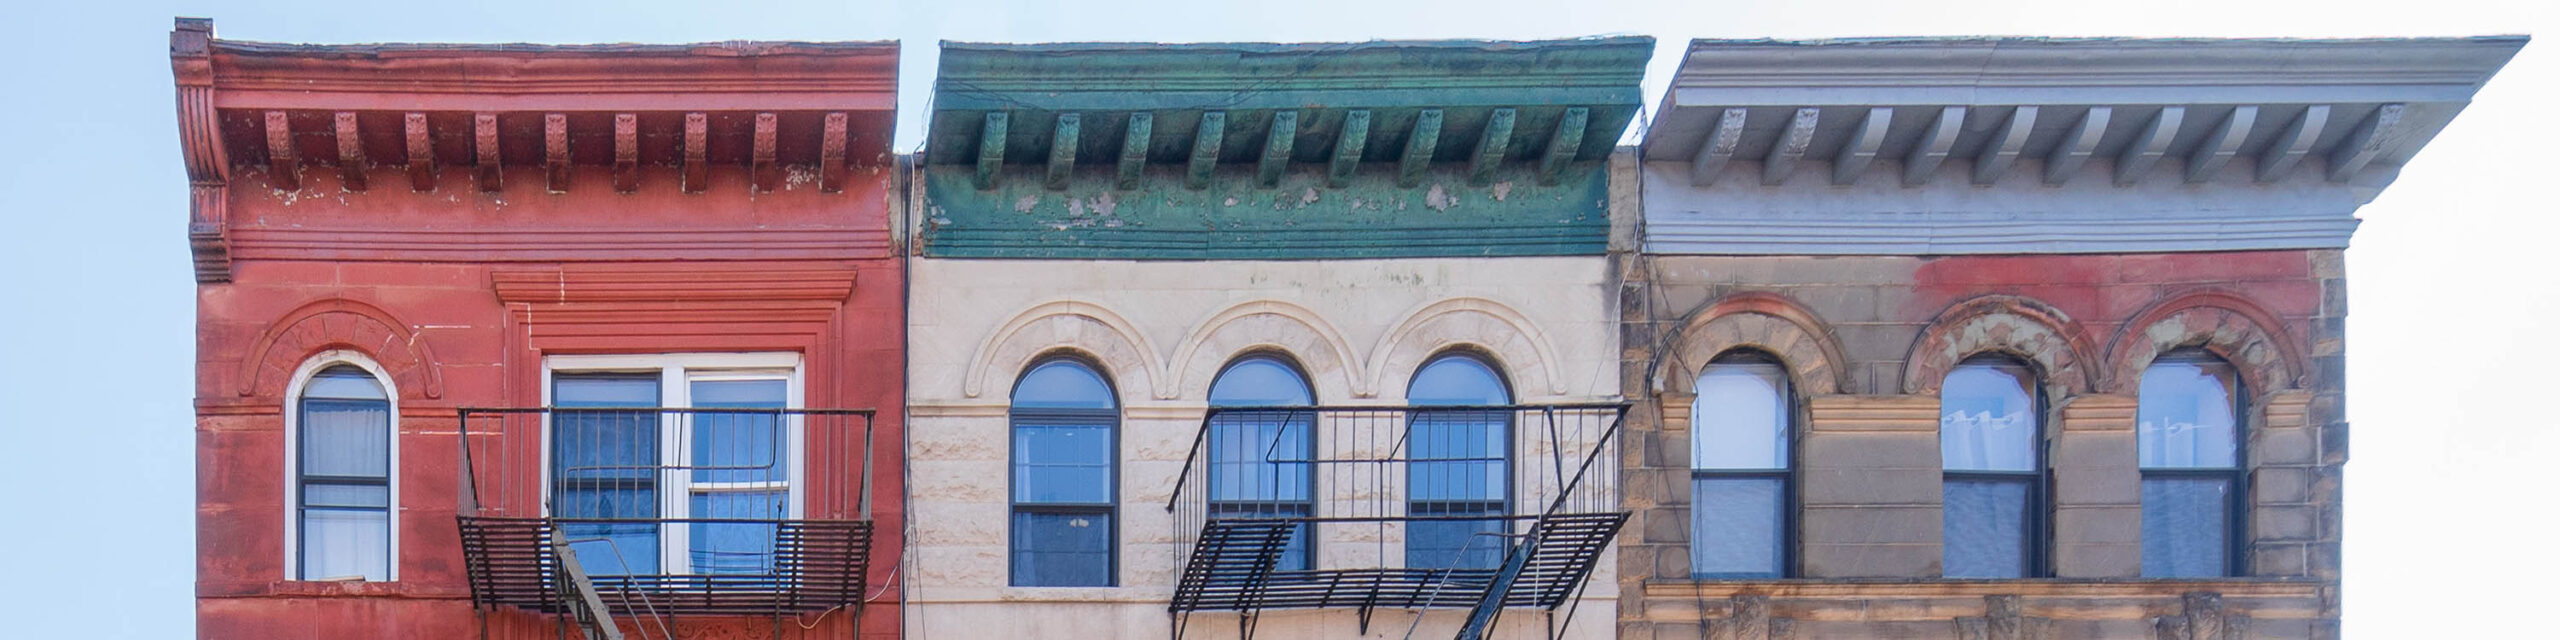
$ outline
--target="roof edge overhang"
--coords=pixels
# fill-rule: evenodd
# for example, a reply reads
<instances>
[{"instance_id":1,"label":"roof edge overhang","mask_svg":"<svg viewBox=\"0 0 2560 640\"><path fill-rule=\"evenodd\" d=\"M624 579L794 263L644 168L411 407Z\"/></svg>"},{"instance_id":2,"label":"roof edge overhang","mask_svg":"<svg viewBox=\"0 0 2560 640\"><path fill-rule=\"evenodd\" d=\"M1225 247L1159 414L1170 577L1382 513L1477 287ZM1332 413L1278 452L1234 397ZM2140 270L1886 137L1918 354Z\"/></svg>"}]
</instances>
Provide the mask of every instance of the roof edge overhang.
<instances>
[{"instance_id":1,"label":"roof edge overhang","mask_svg":"<svg viewBox=\"0 0 2560 640\"><path fill-rule=\"evenodd\" d=\"M1942 179L1992 187L2014 168L2041 172L2043 186L2056 186L2088 173L2123 188L2160 175L2181 175L2193 186L2231 180L2243 185L2305 180L2354 185L2368 201L2529 39L2521 35L2458 38L2354 39L1885 38L1822 40L1694 40L1642 143L1646 162L1688 162L1693 186L1706 189L1723 178L1771 189L1787 185L1799 165L1828 165L1831 180L1798 178L1799 188L1854 185L1863 180L1899 180L1906 189ZM1757 181L1723 174L1756 170Z\"/></svg>"},{"instance_id":2,"label":"roof edge overhang","mask_svg":"<svg viewBox=\"0 0 2560 640\"><path fill-rule=\"evenodd\" d=\"M995 44L944 42L924 162L939 165L979 164L981 183L992 183L1005 164L1046 164L1060 180L1072 179L1075 164L1117 164L1123 189L1143 180L1147 164L1190 164L1195 188L1222 164L1259 164L1267 186L1292 164L1330 164L1333 175L1346 177L1362 164L1404 164L1405 183L1433 162L1471 162L1480 178L1508 160L1532 159L1548 174L1604 158L1642 104L1641 80L1654 46L1649 36L1529 41L1384 41L1324 44L1276 43L1141 44L1135 43Z\"/></svg>"},{"instance_id":3,"label":"roof edge overhang","mask_svg":"<svg viewBox=\"0 0 2560 640\"><path fill-rule=\"evenodd\" d=\"M896 42L732 42L674 45L388 44L330 45L279 44L212 39L209 20L198 31L182 20L178 42L173 42L172 58L205 60L200 69L181 69L180 80L212 85L217 91L216 108L233 109L573 110L894 110L899 49Z\"/></svg>"}]
</instances>

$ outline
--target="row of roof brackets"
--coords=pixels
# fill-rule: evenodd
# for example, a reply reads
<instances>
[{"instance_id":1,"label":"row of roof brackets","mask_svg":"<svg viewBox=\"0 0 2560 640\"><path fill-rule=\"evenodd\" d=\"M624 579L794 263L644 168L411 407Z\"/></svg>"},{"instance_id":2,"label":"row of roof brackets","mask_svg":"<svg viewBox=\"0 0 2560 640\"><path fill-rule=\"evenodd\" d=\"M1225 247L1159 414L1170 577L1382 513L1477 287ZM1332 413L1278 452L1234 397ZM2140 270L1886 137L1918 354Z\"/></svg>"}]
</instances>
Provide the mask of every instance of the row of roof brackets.
<instances>
[{"instance_id":1,"label":"row of roof brackets","mask_svg":"<svg viewBox=\"0 0 2560 640\"><path fill-rule=\"evenodd\" d=\"M278 190L292 191L301 189L300 158L287 111L271 110L262 112L270 182ZM402 115L403 163L414 191L431 192L437 189L438 177L433 133L426 112L409 112ZM337 111L330 120L341 188L354 193L368 191L367 171L373 166L364 149L357 111ZM495 193L503 189L504 172L500 150L497 112L472 113L473 182L480 192ZM782 171L777 161L778 117L772 112L754 114L749 174L755 192L773 192L781 186ZM819 183L822 191L840 192L847 177L848 115L842 111L824 114L820 143ZM543 113L544 168L548 192L567 193L573 180L567 113ZM708 189L708 113L692 112L684 114L681 175L684 192L701 193ZM639 182L638 115L634 113L613 114L614 163L612 173L615 190L625 193L637 191Z\"/></svg>"},{"instance_id":2,"label":"row of roof brackets","mask_svg":"<svg viewBox=\"0 0 2560 640\"><path fill-rule=\"evenodd\" d=\"M2185 182L2207 183L2236 156L2254 128L2268 125L2259 106L2245 105L2234 108L2185 158ZM2042 110L2036 105L2010 107L1973 160L1970 178L1975 185L1988 186L2003 178L2021 156ZM2332 105L2312 105L2290 120L2258 160L2252 175L2258 183L2273 183L2290 175L2320 137L2333 111ZM2186 107L2161 107L2115 158L2114 184L2128 187L2142 180L2164 155L2186 120ZM1970 111L1997 107L1941 106L1903 159L1902 184L1907 187L1925 184L1947 159ZM2329 152L2326 179L2340 183L2354 176L2380 154L2381 145L2398 124L2406 104L2384 104ZM2093 106L2065 130L2064 137L2044 158L2043 184L2061 186L2078 173L2095 151L2115 112L2113 107ZM1858 107L1866 111L1832 160L1832 185L1854 185L1876 158L1892 122L1895 107ZM1826 107L1795 108L1790 123L1761 160L1761 185L1783 186L1804 159ZM1716 125L1691 161L1692 186L1712 187L1739 150L1749 113L1744 107L1723 108ZM1556 145L1551 145L1545 165L1556 164Z\"/></svg>"},{"instance_id":3,"label":"row of roof brackets","mask_svg":"<svg viewBox=\"0 0 2560 640\"><path fill-rule=\"evenodd\" d=\"M1368 144L1373 116L1369 109L1345 110L1327 163L1326 184L1333 189L1346 186L1359 165ZM1257 161L1256 182L1262 188L1276 188L1294 155L1302 111L1286 109L1273 112ZM1590 120L1588 107L1565 108L1538 164L1537 177L1542 184L1554 184L1579 153ZM1518 117L1516 108L1493 108L1468 166L1468 183L1479 186L1491 184L1495 169L1506 159ZM1418 113L1398 163L1397 185L1408 188L1417 186L1437 149L1444 116L1440 108L1425 108ZM1063 191L1072 179L1085 122L1085 113L1058 113L1047 153L1043 187ZM1187 161L1185 187L1204 190L1214 173L1226 136L1227 111L1209 111L1201 115ZM973 182L981 189L993 189L1001 183L1005 149L1012 122L1008 111L988 111L982 116ZM1136 189L1154 139L1154 114L1150 112L1129 113L1116 165L1115 189Z\"/></svg>"}]
</instances>

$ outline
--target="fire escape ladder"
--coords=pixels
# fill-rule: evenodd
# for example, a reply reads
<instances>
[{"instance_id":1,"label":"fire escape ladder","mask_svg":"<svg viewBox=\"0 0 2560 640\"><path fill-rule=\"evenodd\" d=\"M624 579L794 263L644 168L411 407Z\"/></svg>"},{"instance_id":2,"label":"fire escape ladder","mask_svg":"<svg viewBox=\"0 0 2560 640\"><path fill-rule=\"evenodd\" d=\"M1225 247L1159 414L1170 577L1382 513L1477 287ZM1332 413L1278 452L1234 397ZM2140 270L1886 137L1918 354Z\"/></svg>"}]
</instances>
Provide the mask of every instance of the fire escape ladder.
<instances>
[{"instance_id":1,"label":"fire escape ladder","mask_svg":"<svg viewBox=\"0 0 2560 640\"><path fill-rule=\"evenodd\" d=\"M557 582L562 601L568 606L565 615L577 623L586 637L592 640L623 640L623 636L590 578L578 562L576 554L571 551L566 537L554 537L552 547L560 572L560 578Z\"/></svg>"},{"instance_id":2,"label":"fire escape ladder","mask_svg":"<svg viewBox=\"0 0 2560 640\"><path fill-rule=\"evenodd\" d=\"M1530 533L1509 546L1504 562L1482 595L1471 608L1465 622L1455 636L1456 640L1481 640L1499 614L1518 579L1538 545L1538 541L1547 527L1543 517Z\"/></svg>"}]
</instances>

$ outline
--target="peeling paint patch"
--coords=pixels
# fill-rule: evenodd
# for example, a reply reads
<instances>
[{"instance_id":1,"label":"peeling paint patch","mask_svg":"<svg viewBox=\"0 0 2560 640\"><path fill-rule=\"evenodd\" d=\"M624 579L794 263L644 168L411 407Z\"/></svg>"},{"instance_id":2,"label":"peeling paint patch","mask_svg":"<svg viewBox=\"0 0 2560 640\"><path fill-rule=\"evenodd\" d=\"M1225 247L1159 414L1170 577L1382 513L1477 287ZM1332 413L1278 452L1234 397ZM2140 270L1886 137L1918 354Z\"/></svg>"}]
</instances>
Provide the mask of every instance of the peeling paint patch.
<instances>
[{"instance_id":1,"label":"peeling paint patch","mask_svg":"<svg viewBox=\"0 0 2560 640\"><path fill-rule=\"evenodd\" d=\"M1506 181L1497 183L1492 186L1492 192L1496 201L1505 201L1513 188L1512 182Z\"/></svg>"},{"instance_id":2,"label":"peeling paint patch","mask_svg":"<svg viewBox=\"0 0 2560 640\"><path fill-rule=\"evenodd\" d=\"M1236 197L1228 197L1223 201L1223 206L1232 207L1240 203Z\"/></svg>"},{"instance_id":3,"label":"peeling paint patch","mask_svg":"<svg viewBox=\"0 0 2560 640\"><path fill-rule=\"evenodd\" d=\"M1313 187L1306 188L1300 200L1301 208L1307 205L1311 205L1320 201L1320 197L1317 191Z\"/></svg>"},{"instance_id":4,"label":"peeling paint patch","mask_svg":"<svg viewBox=\"0 0 2560 640\"><path fill-rule=\"evenodd\" d=\"M1034 195L1026 195L1021 197L1015 202L1014 209L1020 213L1031 213L1038 203L1040 198Z\"/></svg>"},{"instance_id":5,"label":"peeling paint patch","mask_svg":"<svg viewBox=\"0 0 2560 640\"><path fill-rule=\"evenodd\" d=\"M1440 184L1434 184L1425 196L1425 206L1436 211L1445 211L1455 204L1455 198L1449 194L1444 186Z\"/></svg>"}]
</instances>

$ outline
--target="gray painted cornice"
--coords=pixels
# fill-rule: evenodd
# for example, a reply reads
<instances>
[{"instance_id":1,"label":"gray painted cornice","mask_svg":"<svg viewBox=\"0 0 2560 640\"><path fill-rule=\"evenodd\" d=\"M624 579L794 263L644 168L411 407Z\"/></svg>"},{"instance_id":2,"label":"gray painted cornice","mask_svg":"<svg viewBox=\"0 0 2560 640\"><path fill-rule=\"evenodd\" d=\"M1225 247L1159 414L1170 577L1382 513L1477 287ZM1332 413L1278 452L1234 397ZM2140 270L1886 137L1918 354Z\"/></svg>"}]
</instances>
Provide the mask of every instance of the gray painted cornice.
<instances>
[{"instance_id":1,"label":"gray painted cornice","mask_svg":"<svg viewBox=\"0 0 2560 640\"><path fill-rule=\"evenodd\" d=\"M2329 230L2258 245L2344 247L2355 207L2373 198L2528 40L2523 36L2339 40L1964 38L1694 41L1641 144L1648 175L1646 210L1652 227L1686 239L1654 238L1650 245L1675 252L1806 253L1866 252L1932 231L1931 219L2008 220L2026 238L2046 222L2067 222L2090 243L2040 242L2018 251L2194 250L2211 246L2216 219L2249 225L2271 216ZM1735 230L1739 211L1791 209L1808 227L1794 231L1780 221L1752 215L1758 240L1727 241L1684 222ZM2169 210L2142 198L2091 197L2117 191L2175 193ZM1852 238L1878 214L1915 224ZM1999 251L2002 245L1975 243L1964 251Z\"/></svg>"}]
</instances>

